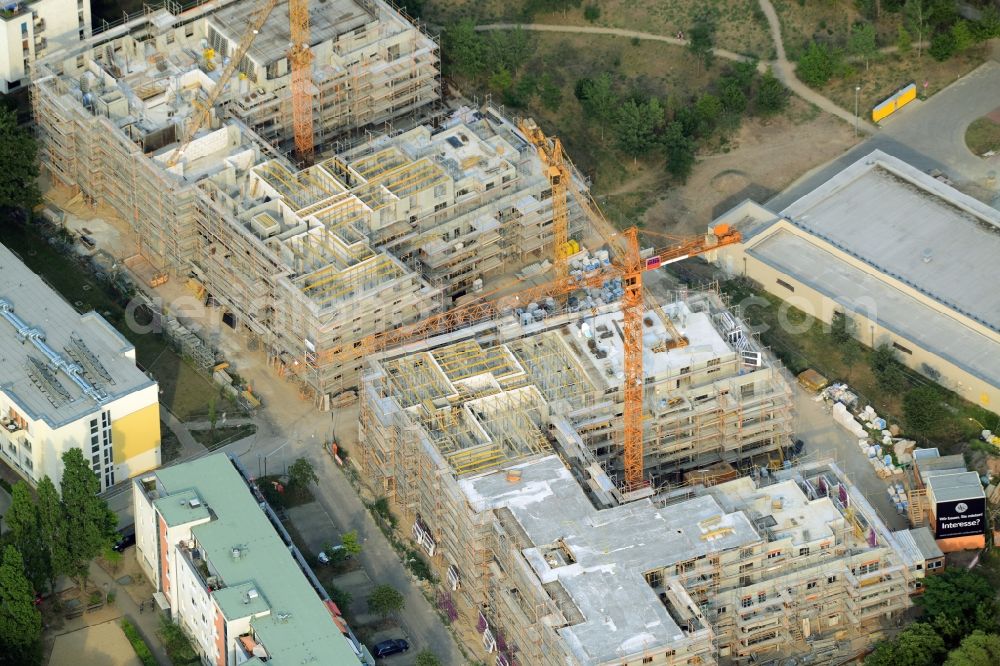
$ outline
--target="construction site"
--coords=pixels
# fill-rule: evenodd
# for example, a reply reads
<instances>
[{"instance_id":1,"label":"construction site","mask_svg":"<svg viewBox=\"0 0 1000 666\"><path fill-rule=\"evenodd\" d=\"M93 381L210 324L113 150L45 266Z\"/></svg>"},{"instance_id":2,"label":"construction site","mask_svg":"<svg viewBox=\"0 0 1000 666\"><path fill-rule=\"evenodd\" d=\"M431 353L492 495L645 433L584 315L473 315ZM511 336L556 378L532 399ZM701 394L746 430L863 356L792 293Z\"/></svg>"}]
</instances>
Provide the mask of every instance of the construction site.
<instances>
[{"instance_id":1,"label":"construction site","mask_svg":"<svg viewBox=\"0 0 1000 666\"><path fill-rule=\"evenodd\" d=\"M446 598L495 664L746 663L762 654L833 660L863 651L877 627L906 609L923 573L922 535L891 531L833 462L793 466L793 393L782 368L716 288L678 289L657 298L644 285L644 274L693 256L717 260L720 247L741 243L741 233L723 221L695 237L671 238L664 248L646 247L651 233L609 225L557 138L547 136L530 118L510 119L501 107L442 99L437 43L395 7L381 0L262 0L253 6L222 0L183 10L167 7L147 12L34 64L31 89L41 166L52 185L114 216L135 249L115 258L130 272L150 309L157 295L193 293L203 309L218 311L224 329L321 411L336 410L357 389L359 445L352 456L376 496L388 498L440 574ZM204 339L205 368L217 360Z\"/></svg>"},{"instance_id":2,"label":"construction site","mask_svg":"<svg viewBox=\"0 0 1000 666\"><path fill-rule=\"evenodd\" d=\"M611 305L594 314L554 315L539 321L509 318L425 341L407 353L371 359L364 375L361 411L362 469L401 510L415 542L433 559L450 590L445 601L477 633L498 664L745 663L749 655L816 655L820 663L864 649L866 634L851 627L872 626L908 608L920 566L911 572L899 541L833 463L799 467L773 465L789 435L789 389L775 367L747 362L756 345L725 340L739 323L713 293L698 293L664 307L680 314L689 346L665 352L665 330L652 309L645 314L643 456L646 491L623 492L623 455L619 440L623 403L620 316Z\"/></svg>"},{"instance_id":3,"label":"construction site","mask_svg":"<svg viewBox=\"0 0 1000 666\"><path fill-rule=\"evenodd\" d=\"M424 318L461 297L483 291L491 278L543 259L552 252L552 187L534 146L497 109L440 109L435 43L385 3L341 1L340 15L326 8L311 21L312 115L305 124L287 114L294 81L282 50L290 16L267 2L238 45L234 3L212 13L208 5L175 15L161 9L37 64L32 92L42 166L55 185L79 192L87 202L109 208L128 225L138 251L122 259L150 290L173 278L186 282L199 297L223 308L223 320L244 336L251 349L265 349L278 374L294 376L303 394L325 408L331 395L356 385L363 337ZM569 232L579 232L581 218L564 208ZM408 130L369 131L392 118ZM293 130L309 134L301 149L288 140Z\"/></svg>"}]
</instances>

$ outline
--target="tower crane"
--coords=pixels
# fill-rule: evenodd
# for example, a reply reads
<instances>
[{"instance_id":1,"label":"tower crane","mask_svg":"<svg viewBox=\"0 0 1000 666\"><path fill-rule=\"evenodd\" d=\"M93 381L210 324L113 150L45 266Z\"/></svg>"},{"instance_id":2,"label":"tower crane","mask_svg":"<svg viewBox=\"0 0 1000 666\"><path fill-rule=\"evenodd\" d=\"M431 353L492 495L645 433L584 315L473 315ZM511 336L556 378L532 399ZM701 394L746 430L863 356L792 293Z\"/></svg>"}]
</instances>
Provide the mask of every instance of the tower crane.
<instances>
[{"instance_id":1,"label":"tower crane","mask_svg":"<svg viewBox=\"0 0 1000 666\"><path fill-rule=\"evenodd\" d=\"M568 257L570 253L568 242L568 224L567 191L571 181L571 174L564 156L561 141L555 137L548 138L531 118L519 119L518 127L528 140L535 146L551 187L551 195L553 214L553 238L555 257L555 274L558 279L568 275Z\"/></svg>"},{"instance_id":2,"label":"tower crane","mask_svg":"<svg viewBox=\"0 0 1000 666\"><path fill-rule=\"evenodd\" d=\"M295 148L298 159L308 164L312 162L314 149L312 79L312 70L313 54L309 46L310 32L309 0L289 0L289 11L291 46L288 55L291 71L292 110Z\"/></svg>"},{"instance_id":3,"label":"tower crane","mask_svg":"<svg viewBox=\"0 0 1000 666\"><path fill-rule=\"evenodd\" d=\"M167 160L167 167L173 167L178 163L182 154L191 142L196 134L208 121L211 111L251 46L256 36L277 4L279 0L262 0L260 4L251 12L247 27L240 39L236 49L220 74L215 86L203 104L198 104L197 110L184 129L180 143Z\"/></svg>"},{"instance_id":4,"label":"tower crane","mask_svg":"<svg viewBox=\"0 0 1000 666\"><path fill-rule=\"evenodd\" d=\"M288 56L291 65L293 120L296 151L300 160L311 162L313 153L312 82L311 64L314 57L309 47L309 0L289 0L289 18L292 43ZM250 14L247 26L239 41L235 51L222 71L214 88L203 103L197 103L196 111L184 128L180 142L167 161L167 167L174 167L195 136L208 122L211 112L269 16L280 0L262 0Z\"/></svg>"}]
</instances>

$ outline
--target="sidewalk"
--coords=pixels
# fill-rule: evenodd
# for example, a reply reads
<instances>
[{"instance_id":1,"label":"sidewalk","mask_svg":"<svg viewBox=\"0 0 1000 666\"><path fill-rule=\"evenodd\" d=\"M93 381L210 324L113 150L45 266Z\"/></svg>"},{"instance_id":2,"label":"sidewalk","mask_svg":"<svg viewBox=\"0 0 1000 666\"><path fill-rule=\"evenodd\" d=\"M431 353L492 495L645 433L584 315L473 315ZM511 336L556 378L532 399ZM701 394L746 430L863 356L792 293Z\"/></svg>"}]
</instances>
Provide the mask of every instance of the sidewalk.
<instances>
[{"instance_id":1,"label":"sidewalk","mask_svg":"<svg viewBox=\"0 0 1000 666\"><path fill-rule=\"evenodd\" d=\"M106 589L115 593L115 602L113 607L117 609L119 618L124 616L135 626L150 648L160 666L173 666L157 635L160 624L160 619L163 614L152 599L153 588L144 577L135 581L135 574L130 571L138 568L137 564L133 567L127 567L126 562L129 558L135 564L135 550L132 546L123 553L123 564L121 570L114 577L106 572L95 562L91 562L90 571L93 584L102 590ZM128 585L122 585L116 582L126 575L132 575L135 582ZM140 613L139 606L134 596L145 602L145 611ZM76 620L87 618L87 614ZM67 621L68 628L73 621Z\"/></svg>"}]
</instances>

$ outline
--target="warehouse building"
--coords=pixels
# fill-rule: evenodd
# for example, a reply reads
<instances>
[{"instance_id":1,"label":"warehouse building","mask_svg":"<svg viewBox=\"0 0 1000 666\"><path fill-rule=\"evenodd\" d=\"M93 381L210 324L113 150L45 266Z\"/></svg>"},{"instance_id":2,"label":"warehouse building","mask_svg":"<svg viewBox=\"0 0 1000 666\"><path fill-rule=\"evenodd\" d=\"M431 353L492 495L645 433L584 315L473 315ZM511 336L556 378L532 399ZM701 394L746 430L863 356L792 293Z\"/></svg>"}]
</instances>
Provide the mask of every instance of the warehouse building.
<instances>
[{"instance_id":1,"label":"warehouse building","mask_svg":"<svg viewBox=\"0 0 1000 666\"><path fill-rule=\"evenodd\" d=\"M1000 413L1000 296L993 267L1000 252L1000 213L892 156L875 151L778 213L748 200L722 216L714 223L727 222L742 233L744 242L721 248L716 261L728 274L750 277L770 292L828 323L836 311L846 312L851 320L855 336L866 346L891 345L903 363L973 402Z\"/></svg>"},{"instance_id":2,"label":"warehouse building","mask_svg":"<svg viewBox=\"0 0 1000 666\"><path fill-rule=\"evenodd\" d=\"M103 489L160 465L160 427L157 383L136 367L134 347L97 312L78 313L4 245L0 245L0 452L0 458L33 486L47 474L58 487L62 474L62 454L77 447L91 463Z\"/></svg>"},{"instance_id":3,"label":"warehouse building","mask_svg":"<svg viewBox=\"0 0 1000 666\"><path fill-rule=\"evenodd\" d=\"M216 454L170 467L134 480L132 492L136 534L136 557L156 591L154 597L186 633L204 663L231 666L242 664L367 664L374 666L374 660L356 637L289 539L276 516L268 511L226 454Z\"/></svg>"}]
</instances>

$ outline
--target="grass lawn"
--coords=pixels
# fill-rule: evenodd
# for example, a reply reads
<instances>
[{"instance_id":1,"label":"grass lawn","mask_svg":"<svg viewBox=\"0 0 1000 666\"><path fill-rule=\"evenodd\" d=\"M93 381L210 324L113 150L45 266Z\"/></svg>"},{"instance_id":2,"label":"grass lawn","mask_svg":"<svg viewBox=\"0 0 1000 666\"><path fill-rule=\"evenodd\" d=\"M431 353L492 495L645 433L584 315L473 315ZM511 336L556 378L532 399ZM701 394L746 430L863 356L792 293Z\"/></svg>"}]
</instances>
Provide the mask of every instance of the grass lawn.
<instances>
[{"instance_id":1,"label":"grass lawn","mask_svg":"<svg viewBox=\"0 0 1000 666\"><path fill-rule=\"evenodd\" d=\"M256 433L258 427L253 424L245 424L237 426L230 426L216 427L213 433L210 429L198 430L191 430L190 433L195 440L211 451L217 449L230 443L250 436Z\"/></svg>"},{"instance_id":2,"label":"grass lawn","mask_svg":"<svg viewBox=\"0 0 1000 666\"><path fill-rule=\"evenodd\" d=\"M153 373L160 385L160 402L181 420L188 420L206 414L209 400L218 395L218 390L209 379L177 354L162 336L156 333L137 333L129 327L124 305L110 285L98 280L90 270L80 262L62 253L50 244L47 237L39 226L10 223L6 226L2 242L18 255L30 269L37 273L80 313L95 310L103 316L135 346L137 362L143 368Z\"/></svg>"},{"instance_id":3,"label":"grass lawn","mask_svg":"<svg viewBox=\"0 0 1000 666\"><path fill-rule=\"evenodd\" d=\"M888 422L901 424L905 435L918 439L921 445L940 446L945 453L967 452L969 442L977 439L980 429L970 418L991 423L997 419L988 412L912 371L905 369L905 387L899 391L887 391L879 385L870 367L871 349L855 345L859 350L857 357L846 362L841 346L830 335L828 325L790 306L780 299L743 280L731 280L721 285L733 305L745 304L742 315L749 324L761 328L760 338L794 375L811 367L832 381L846 381L860 396L862 403L872 405ZM908 390L925 386L937 387L947 415L933 438L924 437L922 433L907 433L903 416L903 397Z\"/></svg>"},{"instance_id":4,"label":"grass lawn","mask_svg":"<svg viewBox=\"0 0 1000 666\"><path fill-rule=\"evenodd\" d=\"M982 117L971 123L967 129L965 139L967 145L972 152L977 155L982 155L990 151L996 151L1000 150L1000 124L989 117Z\"/></svg>"}]
</instances>

